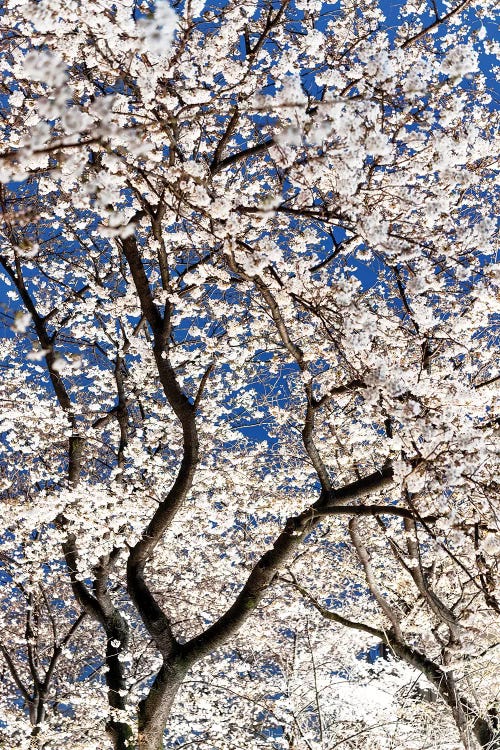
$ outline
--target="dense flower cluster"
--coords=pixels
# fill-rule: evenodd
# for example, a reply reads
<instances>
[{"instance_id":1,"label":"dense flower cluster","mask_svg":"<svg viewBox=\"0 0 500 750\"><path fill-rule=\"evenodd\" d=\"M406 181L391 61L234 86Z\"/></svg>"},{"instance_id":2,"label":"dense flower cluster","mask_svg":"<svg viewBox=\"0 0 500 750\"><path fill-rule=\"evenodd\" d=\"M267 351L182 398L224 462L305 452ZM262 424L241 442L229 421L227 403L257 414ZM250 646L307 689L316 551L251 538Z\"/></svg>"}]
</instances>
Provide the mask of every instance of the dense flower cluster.
<instances>
[{"instance_id":1,"label":"dense flower cluster","mask_svg":"<svg viewBox=\"0 0 500 750\"><path fill-rule=\"evenodd\" d=\"M413 748L498 748L499 647L498 380L498 165L494 147L499 122L481 60L500 51L487 36L495 2L407 3L389 20L373 0L327 4L315 1L184 3L84 0L77 2L6 0L3 28L0 177L0 264L3 272L2 411L0 418L0 485L4 530L0 546L2 593L0 655L3 659L0 735L13 748L133 749L274 747L284 750L324 750L335 747Z\"/></svg>"}]
</instances>

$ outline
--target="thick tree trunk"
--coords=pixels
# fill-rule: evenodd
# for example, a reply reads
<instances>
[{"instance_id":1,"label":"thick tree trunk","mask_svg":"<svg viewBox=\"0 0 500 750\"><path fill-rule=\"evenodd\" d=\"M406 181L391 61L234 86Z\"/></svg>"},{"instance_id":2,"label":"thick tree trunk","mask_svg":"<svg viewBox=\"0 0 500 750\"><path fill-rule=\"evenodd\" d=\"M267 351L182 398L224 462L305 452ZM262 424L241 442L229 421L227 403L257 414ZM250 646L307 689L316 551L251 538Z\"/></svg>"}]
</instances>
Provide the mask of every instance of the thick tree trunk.
<instances>
[{"instance_id":1,"label":"thick tree trunk","mask_svg":"<svg viewBox=\"0 0 500 750\"><path fill-rule=\"evenodd\" d=\"M188 670L189 666L180 658L176 658L171 661L165 661L158 673L152 686L147 696L139 705L138 730L138 750L163 750L163 737L168 718L170 714L173 702Z\"/></svg>"}]
</instances>

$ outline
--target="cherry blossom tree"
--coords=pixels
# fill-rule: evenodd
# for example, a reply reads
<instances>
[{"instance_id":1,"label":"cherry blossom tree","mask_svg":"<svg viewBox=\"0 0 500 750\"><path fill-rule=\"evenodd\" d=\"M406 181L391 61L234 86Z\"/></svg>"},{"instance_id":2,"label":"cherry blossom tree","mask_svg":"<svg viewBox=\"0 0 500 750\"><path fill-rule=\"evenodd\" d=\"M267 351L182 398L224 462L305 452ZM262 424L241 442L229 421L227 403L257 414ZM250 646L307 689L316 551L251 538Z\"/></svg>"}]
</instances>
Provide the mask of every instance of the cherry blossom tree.
<instances>
[{"instance_id":1,"label":"cherry blossom tree","mask_svg":"<svg viewBox=\"0 0 500 750\"><path fill-rule=\"evenodd\" d=\"M372 747L500 749L499 564L497 366L496 346L498 170L494 147L499 121L486 64L500 49L489 36L495 1L407 2L397 11L369 0L332 5L298 0L214 4L85 0L69 4L7 0L3 17L2 148L0 156L1 264L3 279L1 490L4 524L0 556L2 575L3 734L12 747L159 750L163 747L318 749Z\"/></svg>"}]
</instances>

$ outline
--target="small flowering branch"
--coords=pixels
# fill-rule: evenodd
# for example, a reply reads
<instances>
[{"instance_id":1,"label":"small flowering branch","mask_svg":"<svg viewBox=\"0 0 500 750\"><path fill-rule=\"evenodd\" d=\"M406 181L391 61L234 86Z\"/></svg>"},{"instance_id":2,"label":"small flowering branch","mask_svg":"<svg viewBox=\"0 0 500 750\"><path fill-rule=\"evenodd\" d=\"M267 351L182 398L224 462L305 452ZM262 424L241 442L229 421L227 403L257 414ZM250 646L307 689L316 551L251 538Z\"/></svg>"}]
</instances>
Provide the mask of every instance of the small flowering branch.
<instances>
[{"instance_id":1,"label":"small flowering branch","mask_svg":"<svg viewBox=\"0 0 500 750\"><path fill-rule=\"evenodd\" d=\"M440 17L436 14L436 20L420 31L407 39L405 41L401 46L402 49L405 49L432 31L439 26L446 23L448 21L454 16L467 8L471 4L471 0L464 0L442 17Z\"/></svg>"}]
</instances>

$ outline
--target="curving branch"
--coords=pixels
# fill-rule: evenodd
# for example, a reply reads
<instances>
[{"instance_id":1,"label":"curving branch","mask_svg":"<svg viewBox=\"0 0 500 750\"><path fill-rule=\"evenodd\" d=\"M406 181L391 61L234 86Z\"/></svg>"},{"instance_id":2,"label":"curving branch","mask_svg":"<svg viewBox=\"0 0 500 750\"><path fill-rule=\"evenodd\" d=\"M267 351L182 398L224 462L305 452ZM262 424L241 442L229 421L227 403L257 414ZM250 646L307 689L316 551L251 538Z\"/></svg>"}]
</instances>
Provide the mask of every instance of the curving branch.
<instances>
[{"instance_id":1,"label":"curving branch","mask_svg":"<svg viewBox=\"0 0 500 750\"><path fill-rule=\"evenodd\" d=\"M177 475L170 490L157 508L138 541L130 550L127 565L127 589L146 627L163 655L167 655L174 649L176 644L168 618L161 608L147 585L144 573L147 562L185 499L192 485L198 461L199 451L199 442L195 419L195 405L191 403L178 384L175 372L168 358L166 349L165 322L155 304L136 241L134 237L130 237L123 241L124 252L129 265L143 312L151 328L153 335L153 351L159 377L166 399L181 424L183 436L183 455Z\"/></svg>"},{"instance_id":2,"label":"curving branch","mask_svg":"<svg viewBox=\"0 0 500 750\"><path fill-rule=\"evenodd\" d=\"M322 492L317 502L299 514L288 518L283 529L270 549L263 554L252 570L242 589L229 609L202 633L179 647L189 663L193 663L217 648L238 631L253 610L259 605L279 571L283 569L305 538L320 522L322 508L335 501L354 498L358 499L373 491L383 488L393 473L387 465L382 470L328 492Z\"/></svg>"},{"instance_id":3,"label":"curving branch","mask_svg":"<svg viewBox=\"0 0 500 750\"><path fill-rule=\"evenodd\" d=\"M417 536L417 529L414 518L406 517L404 520L405 536L408 553L412 564L408 565L407 569L420 593L424 598L432 612L443 622L447 624L449 628L455 643L459 643L460 639L459 624L456 617L450 609L436 594L431 588L422 567L422 563L420 553L420 548ZM423 519L427 522L428 519Z\"/></svg>"}]
</instances>

